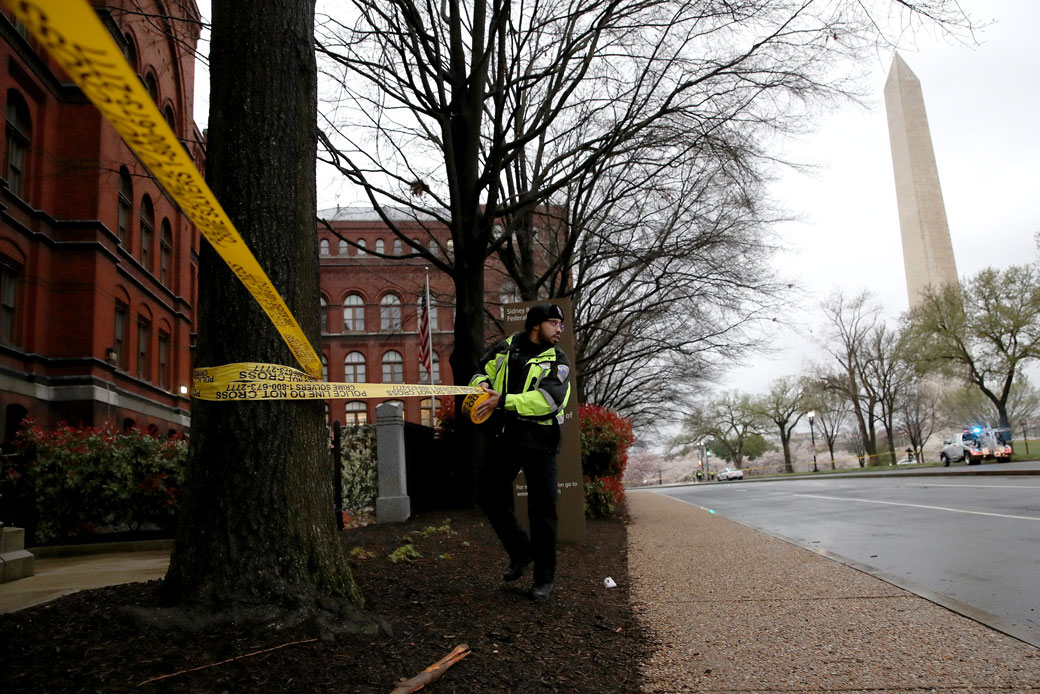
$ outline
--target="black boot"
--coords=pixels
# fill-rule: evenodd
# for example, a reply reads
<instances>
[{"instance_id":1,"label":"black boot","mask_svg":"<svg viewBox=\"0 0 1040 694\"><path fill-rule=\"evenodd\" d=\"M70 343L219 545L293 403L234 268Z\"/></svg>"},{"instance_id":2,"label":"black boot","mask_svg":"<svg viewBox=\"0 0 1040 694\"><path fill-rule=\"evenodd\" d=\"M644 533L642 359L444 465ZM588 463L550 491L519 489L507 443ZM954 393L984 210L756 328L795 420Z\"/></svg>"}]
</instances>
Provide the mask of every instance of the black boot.
<instances>
[{"instance_id":1,"label":"black boot","mask_svg":"<svg viewBox=\"0 0 1040 694\"><path fill-rule=\"evenodd\" d=\"M533 585L529 594L532 599L539 600L547 600L553 591L554 584L550 582Z\"/></svg>"},{"instance_id":2,"label":"black boot","mask_svg":"<svg viewBox=\"0 0 1040 694\"><path fill-rule=\"evenodd\" d=\"M531 563L531 559L528 557L512 560L509 565L503 573L503 580L507 582L514 582L522 577L527 566Z\"/></svg>"}]
</instances>

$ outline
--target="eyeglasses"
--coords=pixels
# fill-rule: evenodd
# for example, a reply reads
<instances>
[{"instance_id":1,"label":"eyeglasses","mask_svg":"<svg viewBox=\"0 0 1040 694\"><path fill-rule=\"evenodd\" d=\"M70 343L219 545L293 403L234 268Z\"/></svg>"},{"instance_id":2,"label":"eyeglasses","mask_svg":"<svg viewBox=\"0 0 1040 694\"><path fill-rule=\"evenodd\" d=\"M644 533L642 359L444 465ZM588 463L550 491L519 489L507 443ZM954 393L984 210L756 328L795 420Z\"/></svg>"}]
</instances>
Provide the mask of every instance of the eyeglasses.
<instances>
[{"instance_id":1,"label":"eyeglasses","mask_svg":"<svg viewBox=\"0 0 1040 694\"><path fill-rule=\"evenodd\" d=\"M555 327L557 327L562 330L564 327L564 321L557 319L548 319L550 320L542 321L550 324Z\"/></svg>"}]
</instances>

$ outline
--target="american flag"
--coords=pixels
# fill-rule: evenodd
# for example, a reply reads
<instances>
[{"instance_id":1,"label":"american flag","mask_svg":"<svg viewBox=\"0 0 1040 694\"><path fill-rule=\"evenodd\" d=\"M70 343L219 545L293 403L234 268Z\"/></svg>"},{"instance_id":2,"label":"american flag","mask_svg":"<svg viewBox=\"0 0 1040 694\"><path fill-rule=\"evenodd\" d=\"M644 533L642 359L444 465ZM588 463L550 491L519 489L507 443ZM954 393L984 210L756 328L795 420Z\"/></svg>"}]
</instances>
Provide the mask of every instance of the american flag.
<instances>
[{"instance_id":1,"label":"american flag","mask_svg":"<svg viewBox=\"0 0 1040 694\"><path fill-rule=\"evenodd\" d=\"M419 355L420 364L425 368L426 373L431 375L431 381L432 383L431 343L431 339L429 315L429 286L427 277L424 295L420 298L418 321Z\"/></svg>"}]
</instances>

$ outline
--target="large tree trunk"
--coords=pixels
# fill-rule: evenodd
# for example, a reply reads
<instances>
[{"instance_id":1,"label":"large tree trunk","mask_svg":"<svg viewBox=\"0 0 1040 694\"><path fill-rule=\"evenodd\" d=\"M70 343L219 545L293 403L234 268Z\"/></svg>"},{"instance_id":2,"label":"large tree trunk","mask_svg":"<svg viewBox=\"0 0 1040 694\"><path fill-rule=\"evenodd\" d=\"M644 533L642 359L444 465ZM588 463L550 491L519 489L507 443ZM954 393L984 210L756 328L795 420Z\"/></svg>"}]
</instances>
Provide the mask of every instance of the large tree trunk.
<instances>
[{"instance_id":1,"label":"large tree trunk","mask_svg":"<svg viewBox=\"0 0 1040 694\"><path fill-rule=\"evenodd\" d=\"M187 480L176 545L163 589L173 602L219 611L244 605L296 606L324 595L341 596L359 608L362 600L339 542L334 522L332 476L322 401L208 402L194 400ZM215 194L314 345L317 341L319 281L315 223L316 71L313 43L314 0L266 0L244 9L232 0L214 0L211 64L212 81L208 147L208 179ZM294 364L290 351L258 304L207 243L200 254L197 367L243 361Z\"/></svg>"}]
</instances>

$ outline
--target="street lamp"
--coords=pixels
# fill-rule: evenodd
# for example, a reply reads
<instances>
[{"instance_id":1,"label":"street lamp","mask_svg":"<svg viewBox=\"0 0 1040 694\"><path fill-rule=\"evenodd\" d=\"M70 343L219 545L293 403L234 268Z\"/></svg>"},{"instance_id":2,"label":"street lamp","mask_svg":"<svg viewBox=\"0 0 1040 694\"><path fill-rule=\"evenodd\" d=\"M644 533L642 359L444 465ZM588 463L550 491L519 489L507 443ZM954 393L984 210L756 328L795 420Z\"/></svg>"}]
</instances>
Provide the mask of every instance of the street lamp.
<instances>
[{"instance_id":1,"label":"street lamp","mask_svg":"<svg viewBox=\"0 0 1040 694\"><path fill-rule=\"evenodd\" d=\"M814 429L814 421L816 414L814 410L807 413L810 425L813 457L813 472L818 472L816 452Z\"/></svg>"}]
</instances>

